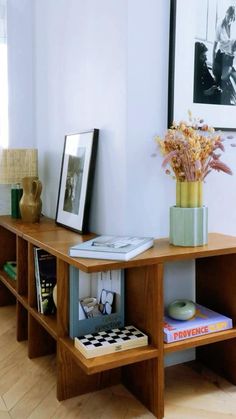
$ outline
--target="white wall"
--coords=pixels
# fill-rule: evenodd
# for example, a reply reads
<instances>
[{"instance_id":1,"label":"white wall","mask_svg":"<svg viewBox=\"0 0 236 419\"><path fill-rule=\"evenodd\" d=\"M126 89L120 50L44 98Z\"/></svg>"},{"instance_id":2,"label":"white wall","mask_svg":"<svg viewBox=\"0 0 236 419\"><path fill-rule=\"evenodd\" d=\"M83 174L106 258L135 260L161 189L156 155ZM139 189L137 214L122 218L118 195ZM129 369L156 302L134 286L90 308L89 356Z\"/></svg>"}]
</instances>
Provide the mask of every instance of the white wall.
<instances>
[{"instance_id":1,"label":"white wall","mask_svg":"<svg viewBox=\"0 0 236 419\"><path fill-rule=\"evenodd\" d=\"M7 5L7 26L8 48L8 66L9 88L9 146L15 148L34 147L36 143L34 120L35 112L34 87L33 39L34 33L33 2L30 0L8 0ZM10 185L0 185L0 214L9 214L11 210L10 199Z\"/></svg>"},{"instance_id":2,"label":"white wall","mask_svg":"<svg viewBox=\"0 0 236 419\"><path fill-rule=\"evenodd\" d=\"M79 0L35 0L35 51L36 73L36 135L41 157L40 172L44 187L43 206L46 214L55 217L61 160L65 134L81 131L95 127L100 129L99 147L91 219L91 229L98 232L123 232L124 218L124 205L126 185L126 154L125 150L127 107L126 72L126 47L127 17L126 0L115 1L103 0L98 2L89 0L83 1Z\"/></svg>"},{"instance_id":3,"label":"white wall","mask_svg":"<svg viewBox=\"0 0 236 419\"><path fill-rule=\"evenodd\" d=\"M167 114L169 16L169 1L148 0L8 0L10 9L10 97L11 103L10 128L12 132L12 143L21 145L22 141L36 143L39 150L39 172L43 185L43 211L47 216L55 217L61 160L65 134L82 131L94 127L101 129L90 224L91 230L98 233L151 235L155 237L168 236L169 207L175 203L175 183L161 170L161 156L151 157L156 150L153 140L155 133L163 134L166 128ZM219 174L212 174L204 187L205 201L209 208L209 230L236 234L236 215L232 208L236 198L236 177ZM165 268L165 287L166 303L172 299L180 296L194 298L194 262L169 264ZM236 149L229 149L224 160L234 168L236 164ZM190 359L194 354L188 352L184 359Z\"/></svg>"},{"instance_id":4,"label":"white wall","mask_svg":"<svg viewBox=\"0 0 236 419\"><path fill-rule=\"evenodd\" d=\"M35 112L34 103L34 74L33 51L34 26L33 11L33 4L32 0L8 0L7 5L7 11L8 19L7 26L8 48L9 105L9 146L15 148L33 147L36 144L34 118Z\"/></svg>"}]
</instances>

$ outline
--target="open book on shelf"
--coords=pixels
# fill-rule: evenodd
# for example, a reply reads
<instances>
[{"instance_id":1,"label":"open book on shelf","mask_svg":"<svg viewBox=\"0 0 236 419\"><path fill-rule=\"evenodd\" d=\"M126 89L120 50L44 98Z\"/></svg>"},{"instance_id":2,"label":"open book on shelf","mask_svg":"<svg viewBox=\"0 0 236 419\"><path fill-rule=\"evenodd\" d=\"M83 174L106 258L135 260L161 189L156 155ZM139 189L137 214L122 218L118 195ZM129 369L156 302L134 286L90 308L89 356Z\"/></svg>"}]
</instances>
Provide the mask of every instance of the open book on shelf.
<instances>
[{"instance_id":1,"label":"open book on shelf","mask_svg":"<svg viewBox=\"0 0 236 419\"><path fill-rule=\"evenodd\" d=\"M154 238L146 237L118 236L99 236L91 240L70 247L69 251L69 255L73 257L92 258L98 259L119 260L126 261L134 257L148 249L153 246Z\"/></svg>"},{"instance_id":2,"label":"open book on shelf","mask_svg":"<svg viewBox=\"0 0 236 419\"><path fill-rule=\"evenodd\" d=\"M179 320L175 320L171 318L166 315L164 318L164 342L169 343L174 342L211 333L218 332L224 330L233 328L232 319L200 305L196 303L196 313L193 318L185 321Z\"/></svg>"}]
</instances>

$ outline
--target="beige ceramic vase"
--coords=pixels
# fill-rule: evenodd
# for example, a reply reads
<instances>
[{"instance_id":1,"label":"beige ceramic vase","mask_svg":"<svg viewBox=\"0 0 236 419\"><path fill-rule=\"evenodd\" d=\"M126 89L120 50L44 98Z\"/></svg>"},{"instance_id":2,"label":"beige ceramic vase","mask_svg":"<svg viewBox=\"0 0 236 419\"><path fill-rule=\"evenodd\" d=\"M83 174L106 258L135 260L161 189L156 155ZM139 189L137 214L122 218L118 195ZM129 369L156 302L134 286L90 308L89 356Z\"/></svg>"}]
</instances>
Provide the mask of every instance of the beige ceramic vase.
<instances>
[{"instance_id":1,"label":"beige ceramic vase","mask_svg":"<svg viewBox=\"0 0 236 419\"><path fill-rule=\"evenodd\" d=\"M21 217L24 222L36 223L40 221L40 218L42 206L42 202L40 197L42 189L42 184L40 180L36 177L24 177L22 180L23 194L19 205L20 207Z\"/></svg>"}]
</instances>

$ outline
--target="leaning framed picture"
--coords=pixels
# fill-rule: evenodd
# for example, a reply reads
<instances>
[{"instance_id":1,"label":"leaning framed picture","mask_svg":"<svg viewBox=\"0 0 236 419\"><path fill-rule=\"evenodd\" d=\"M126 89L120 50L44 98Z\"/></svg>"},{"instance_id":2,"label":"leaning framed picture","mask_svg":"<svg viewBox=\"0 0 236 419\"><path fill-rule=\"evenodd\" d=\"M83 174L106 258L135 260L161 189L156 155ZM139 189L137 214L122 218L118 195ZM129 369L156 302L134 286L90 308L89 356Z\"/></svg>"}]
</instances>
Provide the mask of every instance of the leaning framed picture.
<instances>
[{"instance_id":1,"label":"leaning framed picture","mask_svg":"<svg viewBox=\"0 0 236 419\"><path fill-rule=\"evenodd\" d=\"M86 273L70 265L69 272L69 298L70 302L69 307L69 334L71 338L77 337L82 335L124 326L124 305L125 300L124 289L124 270L115 270L103 272ZM112 309L108 312L104 313L104 303L108 302L108 295L113 295ZM86 301L88 301L88 305L86 309ZM104 290L106 295L103 298Z\"/></svg>"},{"instance_id":2,"label":"leaning framed picture","mask_svg":"<svg viewBox=\"0 0 236 419\"><path fill-rule=\"evenodd\" d=\"M235 1L221 0L171 0L170 37L169 62L169 86L168 109L168 127L175 121L186 120L189 110L196 117L203 118L210 126L227 130L236 130L236 122L236 36Z\"/></svg>"},{"instance_id":3,"label":"leaning framed picture","mask_svg":"<svg viewBox=\"0 0 236 419\"><path fill-rule=\"evenodd\" d=\"M56 222L79 233L84 233L88 231L89 214L96 158L99 130L94 128L93 130L76 134L65 135L65 137L60 179L56 215Z\"/></svg>"}]
</instances>

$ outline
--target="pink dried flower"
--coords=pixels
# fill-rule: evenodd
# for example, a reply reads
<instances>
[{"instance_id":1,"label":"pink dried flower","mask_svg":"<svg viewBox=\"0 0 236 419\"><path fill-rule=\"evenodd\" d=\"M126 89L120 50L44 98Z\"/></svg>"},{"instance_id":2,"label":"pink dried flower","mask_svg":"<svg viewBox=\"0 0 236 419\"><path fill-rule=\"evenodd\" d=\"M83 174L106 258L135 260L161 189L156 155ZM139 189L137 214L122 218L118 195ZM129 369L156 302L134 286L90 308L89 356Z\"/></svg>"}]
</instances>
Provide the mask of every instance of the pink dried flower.
<instances>
[{"instance_id":1,"label":"pink dried flower","mask_svg":"<svg viewBox=\"0 0 236 419\"><path fill-rule=\"evenodd\" d=\"M212 169L214 169L218 171L222 171L226 173L227 174L231 175L233 174L231 170L226 164L222 162L218 159L214 160L212 160L209 165Z\"/></svg>"},{"instance_id":2,"label":"pink dried flower","mask_svg":"<svg viewBox=\"0 0 236 419\"><path fill-rule=\"evenodd\" d=\"M209 173L213 170L221 171L228 174L232 174L231 169L220 160L221 154L214 152L217 150L225 151L223 143L224 140L220 134L207 124L201 119L193 118L191 113L189 110L189 123L182 121L178 123L174 122L170 129L169 128L165 134L164 139L157 138L158 143L164 156L162 167L165 168L168 164L170 168L165 170L167 174L174 173L174 178L180 181L203 181Z\"/></svg>"}]
</instances>

